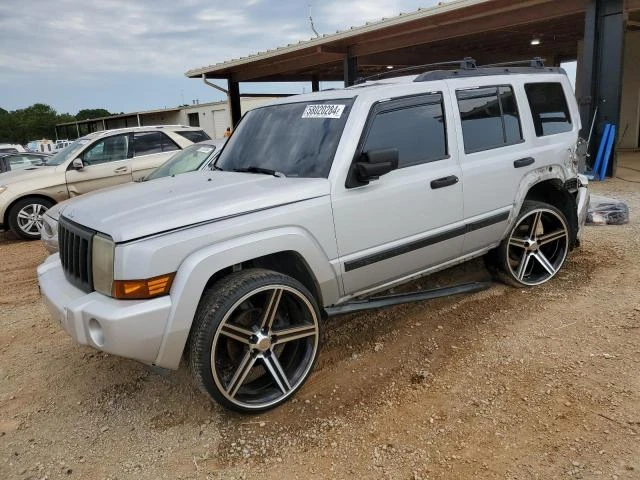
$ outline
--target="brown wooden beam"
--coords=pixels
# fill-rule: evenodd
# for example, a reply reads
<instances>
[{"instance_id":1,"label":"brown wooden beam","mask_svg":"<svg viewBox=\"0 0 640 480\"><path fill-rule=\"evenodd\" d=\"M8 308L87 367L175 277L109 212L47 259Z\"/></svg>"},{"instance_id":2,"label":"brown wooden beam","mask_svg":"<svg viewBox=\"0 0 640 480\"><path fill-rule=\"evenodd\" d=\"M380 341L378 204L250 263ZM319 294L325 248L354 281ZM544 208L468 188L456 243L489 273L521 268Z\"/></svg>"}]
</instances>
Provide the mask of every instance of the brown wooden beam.
<instances>
[{"instance_id":1,"label":"brown wooden beam","mask_svg":"<svg viewBox=\"0 0 640 480\"><path fill-rule=\"evenodd\" d=\"M234 72L233 76L233 80L238 82L245 81L254 81L261 78L298 70L310 67L318 66L343 60L344 55L335 53L318 53L301 58L295 58L271 64L250 66L248 68Z\"/></svg>"},{"instance_id":2,"label":"brown wooden beam","mask_svg":"<svg viewBox=\"0 0 640 480\"><path fill-rule=\"evenodd\" d=\"M514 2L513 8L500 14L493 14L480 18L468 18L461 22L453 19L446 23L432 23L419 29L408 31L391 36L378 35L373 41L359 43L352 47L354 55L359 56L439 41L522 25L553 20L562 17L574 15L585 10L585 0L564 0L560 2L553 1L553 6L547 5L545 9L540 5L534 5L526 7Z\"/></svg>"}]
</instances>

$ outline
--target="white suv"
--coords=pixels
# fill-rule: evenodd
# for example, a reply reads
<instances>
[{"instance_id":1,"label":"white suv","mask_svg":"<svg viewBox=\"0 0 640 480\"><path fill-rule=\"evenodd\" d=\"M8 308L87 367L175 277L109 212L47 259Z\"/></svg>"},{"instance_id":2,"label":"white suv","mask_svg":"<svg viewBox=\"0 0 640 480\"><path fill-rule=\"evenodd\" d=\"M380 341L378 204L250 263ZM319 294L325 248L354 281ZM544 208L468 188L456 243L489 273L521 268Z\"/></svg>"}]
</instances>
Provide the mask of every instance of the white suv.
<instances>
[{"instance_id":1,"label":"white suv","mask_svg":"<svg viewBox=\"0 0 640 480\"><path fill-rule=\"evenodd\" d=\"M91 191L140 179L155 169L177 151L195 142L210 139L202 129L180 126L147 126L95 132L78 139L46 160L41 166L0 174L0 229L10 229L17 235L26 239L38 239L43 226L43 215L54 203Z\"/></svg>"},{"instance_id":2,"label":"white suv","mask_svg":"<svg viewBox=\"0 0 640 480\"><path fill-rule=\"evenodd\" d=\"M40 288L53 316L78 343L166 368L177 368L184 353L188 356L193 377L203 392L230 409L256 412L271 408L291 397L307 378L318 355L322 319L330 315L442 295L442 290L406 296L377 297L374 293L484 254L498 277L521 288L549 281L561 269L570 250L576 245L585 219L589 195L585 179L576 173L580 114L568 80L561 69L537 68L467 68L364 83L353 87L287 98L247 113L225 146L212 174L193 173L119 188L75 201L63 211L59 224L60 254L51 256L38 269ZM443 290L449 294L475 290L474 285Z\"/></svg>"}]
</instances>

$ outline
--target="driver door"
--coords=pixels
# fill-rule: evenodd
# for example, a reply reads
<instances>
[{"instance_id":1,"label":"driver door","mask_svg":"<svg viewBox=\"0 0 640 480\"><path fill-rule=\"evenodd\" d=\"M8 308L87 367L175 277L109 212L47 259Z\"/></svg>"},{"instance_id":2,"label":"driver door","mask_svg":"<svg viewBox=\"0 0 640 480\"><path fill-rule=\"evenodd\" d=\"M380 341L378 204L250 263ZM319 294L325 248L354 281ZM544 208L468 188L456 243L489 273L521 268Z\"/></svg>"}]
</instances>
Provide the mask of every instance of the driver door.
<instances>
[{"instance_id":1,"label":"driver door","mask_svg":"<svg viewBox=\"0 0 640 480\"><path fill-rule=\"evenodd\" d=\"M397 169L364 186L353 188L343 187L332 194L335 227L345 295L362 293L419 272L457 257L461 255L464 230L463 216L462 174L455 148L453 126L449 124L445 112L446 96L439 92L382 101L374 105L356 152L356 159L363 152L380 149L398 149L399 163Z\"/></svg>"},{"instance_id":2,"label":"driver door","mask_svg":"<svg viewBox=\"0 0 640 480\"><path fill-rule=\"evenodd\" d=\"M121 134L101 138L84 150L78 158L82 160L84 167L76 170L71 163L66 171L66 180L70 196L77 196L95 190L120 184L132 182L131 155L131 134Z\"/></svg>"}]
</instances>

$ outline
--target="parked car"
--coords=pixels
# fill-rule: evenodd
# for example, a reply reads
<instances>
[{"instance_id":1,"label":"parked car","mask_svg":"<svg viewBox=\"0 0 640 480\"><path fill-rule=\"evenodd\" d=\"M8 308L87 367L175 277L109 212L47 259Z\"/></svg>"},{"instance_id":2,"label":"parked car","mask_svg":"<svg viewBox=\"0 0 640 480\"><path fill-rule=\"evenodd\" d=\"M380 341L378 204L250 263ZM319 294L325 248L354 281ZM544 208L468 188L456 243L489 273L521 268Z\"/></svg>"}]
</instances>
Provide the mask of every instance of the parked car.
<instances>
[{"instance_id":1,"label":"parked car","mask_svg":"<svg viewBox=\"0 0 640 480\"><path fill-rule=\"evenodd\" d=\"M39 239L42 227L42 214L57 202L101 188L134 181L147 175L175 152L194 143L186 137L195 132L206 135L201 129L181 126L148 126L95 132L81 138L47 159L43 166L27 170L7 172L0 176L0 228L10 229L24 239Z\"/></svg>"},{"instance_id":2,"label":"parked car","mask_svg":"<svg viewBox=\"0 0 640 480\"><path fill-rule=\"evenodd\" d=\"M50 155L46 154L32 153L16 153L0 153L0 173L12 171L20 170L42 166L46 160Z\"/></svg>"},{"instance_id":3,"label":"parked car","mask_svg":"<svg viewBox=\"0 0 640 480\"><path fill-rule=\"evenodd\" d=\"M17 144L9 144L3 143L5 144L0 144L0 154L3 153L15 153L26 152L25 148L21 145Z\"/></svg>"},{"instance_id":4,"label":"parked car","mask_svg":"<svg viewBox=\"0 0 640 480\"><path fill-rule=\"evenodd\" d=\"M216 163L216 170L207 175L193 173L114 189L76 200L65 209L59 220L60 255L50 256L38 269L39 288L55 320L81 345L174 370L186 354L194 382L206 394L228 408L245 412L261 412L285 402L305 383L318 356L322 319L337 313L398 303L398 295L380 298L372 295L426 274L484 255L496 277L520 288L543 284L555 276L578 241L586 217L589 195L586 179L577 173L579 110L568 78L561 69L540 67L467 68L364 83L350 88L290 97L245 113Z\"/></svg>"},{"instance_id":5,"label":"parked car","mask_svg":"<svg viewBox=\"0 0 640 480\"><path fill-rule=\"evenodd\" d=\"M168 176L173 176L197 170L209 170L219 154L224 143L224 140L208 140L187 147L175 154L168 160L140 181L147 181L154 180ZM70 199L59 203L53 206L44 213L43 218L43 227L41 231L41 239L48 252L52 254L58 252L59 248L57 223L61 212L73 199Z\"/></svg>"}]
</instances>

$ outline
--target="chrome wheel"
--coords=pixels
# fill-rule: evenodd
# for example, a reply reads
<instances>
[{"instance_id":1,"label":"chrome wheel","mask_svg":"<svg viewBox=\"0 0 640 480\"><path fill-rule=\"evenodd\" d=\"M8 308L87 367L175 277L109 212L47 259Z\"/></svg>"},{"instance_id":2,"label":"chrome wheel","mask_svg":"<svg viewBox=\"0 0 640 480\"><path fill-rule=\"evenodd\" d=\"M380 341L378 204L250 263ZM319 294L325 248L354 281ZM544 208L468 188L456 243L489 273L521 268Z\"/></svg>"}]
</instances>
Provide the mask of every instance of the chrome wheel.
<instances>
[{"instance_id":1,"label":"chrome wheel","mask_svg":"<svg viewBox=\"0 0 640 480\"><path fill-rule=\"evenodd\" d=\"M511 233L506 251L508 268L514 279L523 284L531 286L541 284L552 278L564 264L569 247L569 233L565 219L555 211L549 208L537 208L529 212L520 218Z\"/></svg>"},{"instance_id":2,"label":"chrome wheel","mask_svg":"<svg viewBox=\"0 0 640 480\"><path fill-rule=\"evenodd\" d=\"M211 348L211 372L215 385L224 398L236 407L248 410L263 410L279 404L295 392L304 381L312 368L317 353L319 341L319 328L316 310L305 295L293 287L278 284L258 287L242 297L227 311L215 332Z\"/></svg>"},{"instance_id":3,"label":"chrome wheel","mask_svg":"<svg viewBox=\"0 0 640 480\"><path fill-rule=\"evenodd\" d=\"M43 227L43 215L48 209L45 205L38 203L31 203L22 207L17 214L17 223L20 230L26 235L31 236L39 235Z\"/></svg>"}]
</instances>

